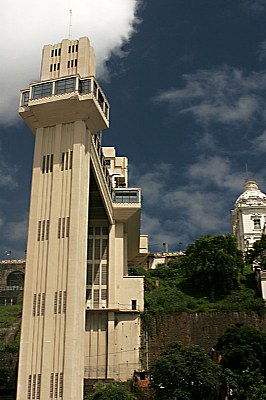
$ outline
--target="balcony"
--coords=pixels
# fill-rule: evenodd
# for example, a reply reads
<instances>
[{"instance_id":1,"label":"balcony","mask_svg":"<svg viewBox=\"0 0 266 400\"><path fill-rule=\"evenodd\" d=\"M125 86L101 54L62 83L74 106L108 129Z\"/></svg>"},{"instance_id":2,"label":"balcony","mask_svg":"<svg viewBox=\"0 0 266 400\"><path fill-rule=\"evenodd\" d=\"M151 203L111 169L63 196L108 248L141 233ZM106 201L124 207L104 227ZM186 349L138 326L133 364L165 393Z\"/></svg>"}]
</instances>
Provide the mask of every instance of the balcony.
<instances>
[{"instance_id":1,"label":"balcony","mask_svg":"<svg viewBox=\"0 0 266 400\"><path fill-rule=\"evenodd\" d=\"M104 94L95 78L91 77L84 79L80 79L79 76L73 76L44 82L32 83L29 89L21 90L19 112L25 121L34 132L39 127L61 123L65 123L77 120L84 120L89 128L93 133L109 127L109 104L104 95Z\"/></svg>"}]
</instances>

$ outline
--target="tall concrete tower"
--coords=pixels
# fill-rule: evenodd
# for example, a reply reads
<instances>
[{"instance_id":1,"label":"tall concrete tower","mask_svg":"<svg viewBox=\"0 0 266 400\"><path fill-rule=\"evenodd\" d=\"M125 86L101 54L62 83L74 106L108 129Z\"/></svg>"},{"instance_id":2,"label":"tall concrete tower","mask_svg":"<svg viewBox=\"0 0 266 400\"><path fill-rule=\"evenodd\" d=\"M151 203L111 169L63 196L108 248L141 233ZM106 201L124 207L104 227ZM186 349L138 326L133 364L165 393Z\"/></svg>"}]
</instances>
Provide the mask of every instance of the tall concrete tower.
<instances>
[{"instance_id":1,"label":"tall concrete tower","mask_svg":"<svg viewBox=\"0 0 266 400\"><path fill-rule=\"evenodd\" d=\"M249 249L253 247L254 242L260 239L263 232L265 232L266 220L266 195L260 190L256 181L249 181L245 181L243 193L238 198L235 203L234 208L232 211L232 233L236 236L239 249L245 254Z\"/></svg>"},{"instance_id":2,"label":"tall concrete tower","mask_svg":"<svg viewBox=\"0 0 266 400\"><path fill-rule=\"evenodd\" d=\"M127 157L116 157L115 149L101 148L98 132L109 126L109 105L95 77L95 56L87 37L83 37L78 40L63 40L60 44L44 46L41 67L40 82L31 83L29 89L21 90L19 113L35 135L35 145L32 178L25 282L19 366L17 399L46 399L82 400L84 379L108 378L126 380L132 375L134 369L140 368L140 314L143 310L143 277L128 277L128 266L143 258L147 251L147 240L143 237L140 251L140 215L141 201L140 188L127 188Z\"/></svg>"}]
</instances>

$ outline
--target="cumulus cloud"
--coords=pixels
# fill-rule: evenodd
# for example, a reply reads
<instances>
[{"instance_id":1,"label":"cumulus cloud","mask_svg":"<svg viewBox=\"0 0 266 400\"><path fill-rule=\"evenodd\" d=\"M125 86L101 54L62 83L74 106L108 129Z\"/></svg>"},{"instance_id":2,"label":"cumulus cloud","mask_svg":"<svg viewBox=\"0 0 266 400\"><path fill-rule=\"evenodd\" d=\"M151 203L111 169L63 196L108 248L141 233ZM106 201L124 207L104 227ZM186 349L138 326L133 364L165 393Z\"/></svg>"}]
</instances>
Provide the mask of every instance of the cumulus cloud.
<instances>
[{"instance_id":1,"label":"cumulus cloud","mask_svg":"<svg viewBox=\"0 0 266 400\"><path fill-rule=\"evenodd\" d=\"M0 117L2 123L11 123L16 119L19 90L28 86L30 81L38 80L42 47L46 44L59 42L63 39L68 37L69 29L69 10L72 9L72 21L71 38L75 39L84 36L89 36L97 57L98 77L107 77L106 62L111 54L123 55L122 46L129 40L135 29L136 25L139 21L136 14L138 5L142 0L56 0L48 0L44 2L39 0L28 0L26 9L24 3L19 0L2 3L1 10L2 21L0 28L0 36L8 39L1 42L1 51L3 55L0 65L0 71L2 78L0 100Z\"/></svg>"},{"instance_id":2,"label":"cumulus cloud","mask_svg":"<svg viewBox=\"0 0 266 400\"><path fill-rule=\"evenodd\" d=\"M263 93L266 88L266 71L256 72L246 75L241 70L227 66L211 70L200 70L193 74L185 74L183 77L185 84L183 88L171 88L160 93L154 98L155 102L172 104L180 114L191 114L199 122L204 124L215 123L229 124L236 123L249 123L255 115L259 115L261 118L265 118L265 109L266 103L263 97Z\"/></svg>"}]
</instances>

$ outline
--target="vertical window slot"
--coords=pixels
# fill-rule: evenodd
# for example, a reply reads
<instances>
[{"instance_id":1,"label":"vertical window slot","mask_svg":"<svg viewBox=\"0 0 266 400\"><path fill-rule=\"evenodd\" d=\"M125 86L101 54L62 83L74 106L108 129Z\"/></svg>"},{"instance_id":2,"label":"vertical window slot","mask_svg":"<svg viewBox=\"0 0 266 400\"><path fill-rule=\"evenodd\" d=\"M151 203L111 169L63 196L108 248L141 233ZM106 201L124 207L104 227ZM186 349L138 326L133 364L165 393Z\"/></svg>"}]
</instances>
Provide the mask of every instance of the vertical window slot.
<instances>
[{"instance_id":1,"label":"vertical window slot","mask_svg":"<svg viewBox=\"0 0 266 400\"><path fill-rule=\"evenodd\" d=\"M66 237L69 237L70 223L70 217L67 217L66 220Z\"/></svg>"},{"instance_id":2,"label":"vertical window slot","mask_svg":"<svg viewBox=\"0 0 266 400\"><path fill-rule=\"evenodd\" d=\"M42 225L41 232L42 230L41 235L41 239L43 242L45 235L45 220L42 221Z\"/></svg>"},{"instance_id":3,"label":"vertical window slot","mask_svg":"<svg viewBox=\"0 0 266 400\"><path fill-rule=\"evenodd\" d=\"M53 172L53 160L54 156L55 155L51 154L50 161L50 172Z\"/></svg>"},{"instance_id":4,"label":"vertical window slot","mask_svg":"<svg viewBox=\"0 0 266 400\"><path fill-rule=\"evenodd\" d=\"M58 238L62 237L61 236L61 218L59 218L58 221Z\"/></svg>"},{"instance_id":5,"label":"vertical window slot","mask_svg":"<svg viewBox=\"0 0 266 400\"><path fill-rule=\"evenodd\" d=\"M36 302L37 296L35 293L33 296L33 308L32 315L35 316L36 314Z\"/></svg>"},{"instance_id":6,"label":"vertical window slot","mask_svg":"<svg viewBox=\"0 0 266 400\"><path fill-rule=\"evenodd\" d=\"M63 172L64 168L64 164L65 154L63 151L62 155L61 164L61 169Z\"/></svg>"},{"instance_id":7,"label":"vertical window slot","mask_svg":"<svg viewBox=\"0 0 266 400\"><path fill-rule=\"evenodd\" d=\"M61 237L64 238L65 236L65 218L62 218L62 229L61 234L62 232Z\"/></svg>"},{"instance_id":8,"label":"vertical window slot","mask_svg":"<svg viewBox=\"0 0 266 400\"><path fill-rule=\"evenodd\" d=\"M69 153L67 152L65 153L66 157L65 164L65 169L67 170L68 169L68 165Z\"/></svg>"},{"instance_id":9,"label":"vertical window slot","mask_svg":"<svg viewBox=\"0 0 266 400\"><path fill-rule=\"evenodd\" d=\"M48 219L46 222L46 240L50 239L49 238L49 230L50 222Z\"/></svg>"},{"instance_id":10,"label":"vertical window slot","mask_svg":"<svg viewBox=\"0 0 266 400\"><path fill-rule=\"evenodd\" d=\"M38 228L37 237L37 241L40 241L41 233L41 229L42 221L38 221Z\"/></svg>"},{"instance_id":11,"label":"vertical window slot","mask_svg":"<svg viewBox=\"0 0 266 400\"><path fill-rule=\"evenodd\" d=\"M42 173L46 172L45 171L46 156L43 156L42 165Z\"/></svg>"},{"instance_id":12,"label":"vertical window slot","mask_svg":"<svg viewBox=\"0 0 266 400\"><path fill-rule=\"evenodd\" d=\"M69 167L69 169L72 169L73 159L73 151L70 151Z\"/></svg>"},{"instance_id":13,"label":"vertical window slot","mask_svg":"<svg viewBox=\"0 0 266 400\"><path fill-rule=\"evenodd\" d=\"M44 316L45 306L45 293L42 293L42 301L41 312L41 316Z\"/></svg>"},{"instance_id":14,"label":"vertical window slot","mask_svg":"<svg viewBox=\"0 0 266 400\"><path fill-rule=\"evenodd\" d=\"M58 307L58 313L61 314L62 300L62 291L59 292Z\"/></svg>"},{"instance_id":15,"label":"vertical window slot","mask_svg":"<svg viewBox=\"0 0 266 400\"><path fill-rule=\"evenodd\" d=\"M40 395L41 379L41 374L38 374L37 379L37 393L36 398L37 400L40 399Z\"/></svg>"},{"instance_id":16,"label":"vertical window slot","mask_svg":"<svg viewBox=\"0 0 266 400\"><path fill-rule=\"evenodd\" d=\"M56 291L54 294L54 314L57 314L57 306L58 294Z\"/></svg>"},{"instance_id":17,"label":"vertical window slot","mask_svg":"<svg viewBox=\"0 0 266 400\"><path fill-rule=\"evenodd\" d=\"M31 387L32 379L32 375L29 375L28 378L28 388L27 399L30 400L31 398Z\"/></svg>"},{"instance_id":18,"label":"vertical window slot","mask_svg":"<svg viewBox=\"0 0 266 400\"><path fill-rule=\"evenodd\" d=\"M51 373L50 378L50 399L54 398L53 397L54 387L54 375L55 374Z\"/></svg>"},{"instance_id":19,"label":"vertical window slot","mask_svg":"<svg viewBox=\"0 0 266 400\"><path fill-rule=\"evenodd\" d=\"M39 292L38 296L37 307L37 316L40 316L40 312L41 300L41 295Z\"/></svg>"},{"instance_id":20,"label":"vertical window slot","mask_svg":"<svg viewBox=\"0 0 266 400\"><path fill-rule=\"evenodd\" d=\"M46 166L46 173L50 172L49 171L49 165L50 159L50 155L47 155Z\"/></svg>"}]
</instances>

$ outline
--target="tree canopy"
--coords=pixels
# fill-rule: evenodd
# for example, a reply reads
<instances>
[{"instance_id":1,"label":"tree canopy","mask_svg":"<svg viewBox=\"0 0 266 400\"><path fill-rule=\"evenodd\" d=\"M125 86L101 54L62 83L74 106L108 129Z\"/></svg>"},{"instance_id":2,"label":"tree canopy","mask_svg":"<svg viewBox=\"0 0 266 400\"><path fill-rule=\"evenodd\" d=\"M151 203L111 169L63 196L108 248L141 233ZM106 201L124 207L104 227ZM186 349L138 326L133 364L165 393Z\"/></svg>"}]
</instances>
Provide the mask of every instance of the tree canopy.
<instances>
[{"instance_id":1,"label":"tree canopy","mask_svg":"<svg viewBox=\"0 0 266 400\"><path fill-rule=\"evenodd\" d=\"M225 379L229 384L232 391L232 399L248 399L261 400L266 399L266 334L258 330L240 327L234 327L227 330L225 334L218 340L217 349L221 354L222 358L221 363Z\"/></svg>"},{"instance_id":2,"label":"tree canopy","mask_svg":"<svg viewBox=\"0 0 266 400\"><path fill-rule=\"evenodd\" d=\"M253 246L249 251L246 257L246 261L251 264L255 261L257 261L260 265L262 269L266 269L266 235L264 234L263 233L260 240L256 241L253 245Z\"/></svg>"},{"instance_id":3,"label":"tree canopy","mask_svg":"<svg viewBox=\"0 0 266 400\"><path fill-rule=\"evenodd\" d=\"M125 384L124 384L120 382L113 382L115 383L105 384L106 385L102 384L97 385L95 390L92 394L87 397L88 400L111 400L109 399L116 400L135 400L137 399L128 389Z\"/></svg>"},{"instance_id":4,"label":"tree canopy","mask_svg":"<svg viewBox=\"0 0 266 400\"><path fill-rule=\"evenodd\" d=\"M151 366L152 380L152 384L156 394L156 398L160 400L169 400L173 399L184 400L207 400L213 396L218 392L220 384L220 371L218 365L210 359L210 358L202 349L197 346L186 347L179 343L173 343L164 350L161 355L153 361Z\"/></svg>"},{"instance_id":5,"label":"tree canopy","mask_svg":"<svg viewBox=\"0 0 266 400\"><path fill-rule=\"evenodd\" d=\"M241 251L237 249L236 239L231 235L219 235L217 236L204 236L196 240L194 244L190 244L186 250L186 256L182 258L180 265L184 275L186 276L187 281L196 285L203 291L210 294L213 299L218 295L231 293L230 292L238 286L238 281L239 273L243 271L244 266L243 257Z\"/></svg>"}]
</instances>

